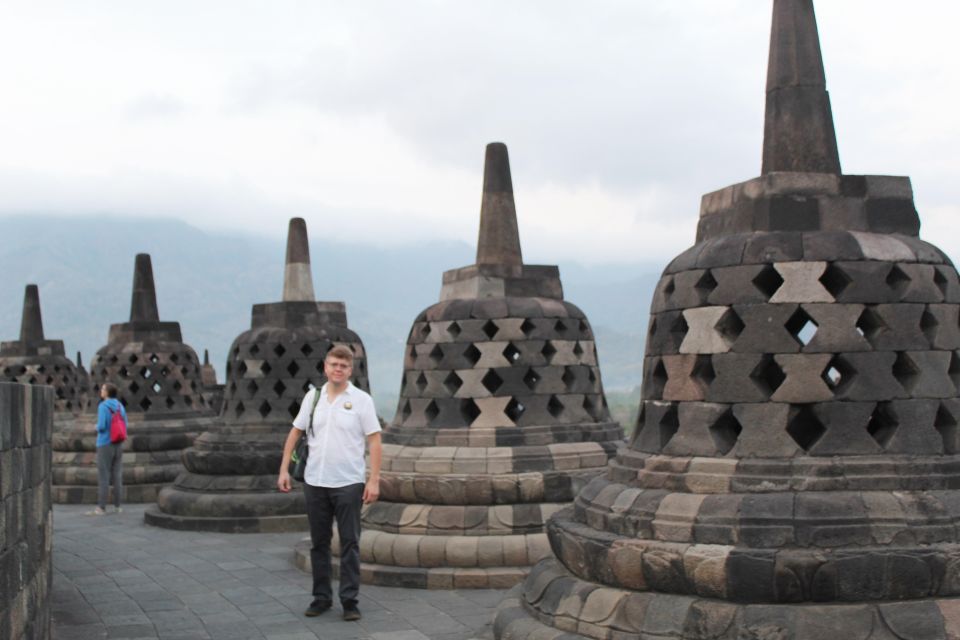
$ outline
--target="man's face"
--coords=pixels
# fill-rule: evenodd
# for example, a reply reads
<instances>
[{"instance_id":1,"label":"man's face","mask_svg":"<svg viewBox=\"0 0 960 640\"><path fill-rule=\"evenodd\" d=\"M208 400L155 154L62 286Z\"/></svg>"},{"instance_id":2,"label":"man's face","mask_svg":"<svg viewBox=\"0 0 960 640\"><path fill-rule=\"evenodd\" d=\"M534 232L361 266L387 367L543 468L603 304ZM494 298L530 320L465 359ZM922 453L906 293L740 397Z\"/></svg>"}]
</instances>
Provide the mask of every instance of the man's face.
<instances>
[{"instance_id":1,"label":"man's face","mask_svg":"<svg viewBox=\"0 0 960 640\"><path fill-rule=\"evenodd\" d=\"M337 385L345 383L350 377L352 373L352 364L345 359L336 357L326 357L324 364L324 371L327 379Z\"/></svg>"}]
</instances>

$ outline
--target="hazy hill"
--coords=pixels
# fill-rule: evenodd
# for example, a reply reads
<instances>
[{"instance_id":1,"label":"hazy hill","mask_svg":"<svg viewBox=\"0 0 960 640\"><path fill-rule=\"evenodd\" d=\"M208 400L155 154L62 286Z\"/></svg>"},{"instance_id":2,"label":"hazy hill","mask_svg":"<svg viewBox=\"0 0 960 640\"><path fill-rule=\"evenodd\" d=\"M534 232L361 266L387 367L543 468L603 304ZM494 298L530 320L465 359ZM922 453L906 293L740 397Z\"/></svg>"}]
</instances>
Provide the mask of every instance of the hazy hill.
<instances>
[{"instance_id":1,"label":"hazy hill","mask_svg":"<svg viewBox=\"0 0 960 640\"><path fill-rule=\"evenodd\" d=\"M251 304L280 300L282 281L286 221L278 221L278 238L206 232L173 220L60 217L34 215L0 218L3 240L0 251L0 340L18 337L24 284L38 283L47 338L64 339L69 357L82 350L85 365L106 340L108 325L128 319L134 254L144 251L152 255L161 319L180 321L185 341L201 355L206 347L222 380L227 349L235 336L249 327ZM442 271L472 263L475 249L463 243L434 243L392 248L327 243L317 229L311 229L311 251L316 292L319 299L346 301L349 324L362 338L369 353L372 389L386 418L391 418L401 375L403 346L415 314L437 300ZM605 386L611 389L631 389L641 382L643 344L651 295L662 265L640 264L635 265L588 267L572 263L560 263L566 298L585 310L595 330Z\"/></svg>"}]
</instances>

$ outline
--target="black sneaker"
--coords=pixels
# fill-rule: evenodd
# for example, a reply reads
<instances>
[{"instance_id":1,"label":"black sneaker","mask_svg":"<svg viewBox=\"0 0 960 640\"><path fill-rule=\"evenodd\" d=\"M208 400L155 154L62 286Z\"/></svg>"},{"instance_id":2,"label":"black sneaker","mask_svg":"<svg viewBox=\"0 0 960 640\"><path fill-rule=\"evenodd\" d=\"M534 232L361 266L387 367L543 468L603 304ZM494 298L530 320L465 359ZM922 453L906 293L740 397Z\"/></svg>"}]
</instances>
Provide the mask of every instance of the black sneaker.
<instances>
[{"instance_id":1,"label":"black sneaker","mask_svg":"<svg viewBox=\"0 0 960 640\"><path fill-rule=\"evenodd\" d=\"M309 606L304 613L305 616L310 617L316 617L322 614L332 607L330 602L325 603L317 600L314 600Z\"/></svg>"},{"instance_id":2,"label":"black sneaker","mask_svg":"<svg viewBox=\"0 0 960 640\"><path fill-rule=\"evenodd\" d=\"M361 619L361 614L358 608L354 605L352 606L344 607L342 619L345 621L357 621Z\"/></svg>"}]
</instances>

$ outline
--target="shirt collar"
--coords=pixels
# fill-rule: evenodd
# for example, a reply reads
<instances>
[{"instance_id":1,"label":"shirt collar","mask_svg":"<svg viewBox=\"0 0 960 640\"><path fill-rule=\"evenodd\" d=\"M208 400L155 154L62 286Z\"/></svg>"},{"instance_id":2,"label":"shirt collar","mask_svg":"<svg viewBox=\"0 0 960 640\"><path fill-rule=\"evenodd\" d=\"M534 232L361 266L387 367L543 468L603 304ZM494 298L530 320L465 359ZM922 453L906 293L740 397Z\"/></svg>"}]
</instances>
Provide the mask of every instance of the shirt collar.
<instances>
[{"instance_id":1,"label":"shirt collar","mask_svg":"<svg viewBox=\"0 0 960 640\"><path fill-rule=\"evenodd\" d=\"M341 395L352 395L351 392L355 387L352 382L349 379L347 385ZM327 388L329 383L325 382L321 388L320 391L322 397L327 396Z\"/></svg>"}]
</instances>

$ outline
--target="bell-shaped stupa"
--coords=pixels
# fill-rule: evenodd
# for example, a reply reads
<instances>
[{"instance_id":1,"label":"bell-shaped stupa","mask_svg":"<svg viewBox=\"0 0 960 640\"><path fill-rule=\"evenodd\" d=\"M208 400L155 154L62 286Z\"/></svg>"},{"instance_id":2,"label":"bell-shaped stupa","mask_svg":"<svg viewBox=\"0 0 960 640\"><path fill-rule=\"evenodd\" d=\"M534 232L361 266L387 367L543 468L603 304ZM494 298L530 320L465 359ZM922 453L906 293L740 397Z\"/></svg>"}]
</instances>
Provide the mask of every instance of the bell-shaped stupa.
<instances>
[{"instance_id":1,"label":"bell-shaped stupa","mask_svg":"<svg viewBox=\"0 0 960 640\"><path fill-rule=\"evenodd\" d=\"M282 493L275 488L285 440L307 389L324 384L323 361L328 351L337 344L349 347L355 355L353 384L369 392L366 357L360 337L348 328L345 303L315 301L305 220L297 218L290 220L282 302L253 305L251 329L240 334L230 347L223 410L211 429L202 435L183 453L184 470L173 485L161 491L156 505L146 510L146 523L169 528L228 532L301 531L308 528L302 490Z\"/></svg>"},{"instance_id":2,"label":"bell-shaped stupa","mask_svg":"<svg viewBox=\"0 0 960 640\"><path fill-rule=\"evenodd\" d=\"M199 359L191 347L183 343L179 323L159 320L152 266L149 254L137 254L135 263L130 321L111 325L107 345L99 349L91 364L90 377L93 394L106 382L118 387L118 398L127 410L129 436L124 446L124 502L149 502L155 500L160 488L174 479L181 469L180 454L210 423L211 413L203 396ZM95 415L98 397L90 401L93 412L77 418L71 429L58 429L54 435L53 496L57 503L96 503L97 485Z\"/></svg>"},{"instance_id":3,"label":"bell-shaped stupa","mask_svg":"<svg viewBox=\"0 0 960 640\"><path fill-rule=\"evenodd\" d=\"M52 386L54 390L54 409L56 417L75 415L83 412L88 398L85 372L66 357L63 340L46 340L44 334L38 286L30 283L25 289L20 336L19 340L0 342L0 381Z\"/></svg>"},{"instance_id":4,"label":"bell-shaped stupa","mask_svg":"<svg viewBox=\"0 0 960 640\"><path fill-rule=\"evenodd\" d=\"M202 392L207 405L214 414L219 414L222 407L225 385L218 382L215 367L210 363L209 350L204 348L203 363L201 369Z\"/></svg>"},{"instance_id":5,"label":"bell-shaped stupa","mask_svg":"<svg viewBox=\"0 0 960 640\"><path fill-rule=\"evenodd\" d=\"M500 608L494 625L497 638L771 638L796 640L954 638L960 635L960 565L958 561L960 370L959 289L957 272L942 251L918 238L919 224L908 177L841 175L811 0L774 0L762 176L703 196L696 244L668 265L654 294L646 349L640 418L628 448L547 527L556 558L542 562Z\"/></svg>"},{"instance_id":6,"label":"bell-shaped stupa","mask_svg":"<svg viewBox=\"0 0 960 640\"><path fill-rule=\"evenodd\" d=\"M386 585L437 588L505 587L522 580L533 564L550 553L543 527L550 514L570 503L577 490L601 471L622 441L623 429L610 418L602 387L592 330L581 309L563 299L558 267L523 264L507 149L501 142L487 145L476 264L444 273L439 302L426 309L414 321L405 349L404 371L397 415L384 432L381 499L366 509L360 547L363 581ZM301 547L299 557L304 566L308 556Z\"/></svg>"}]
</instances>

